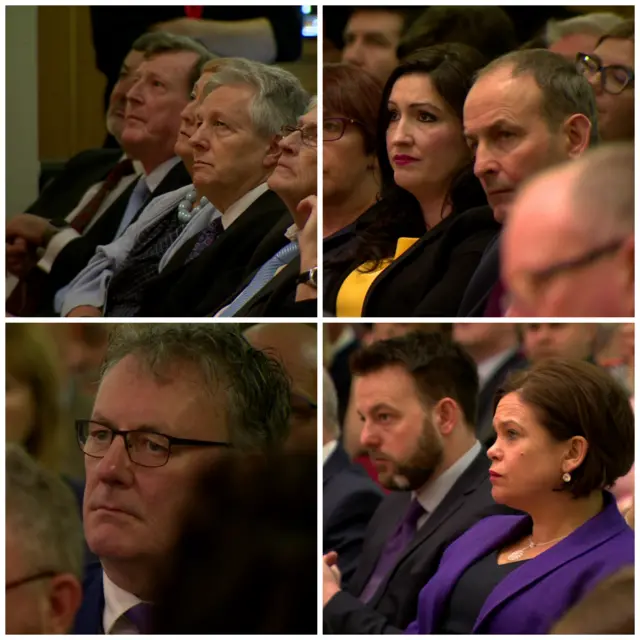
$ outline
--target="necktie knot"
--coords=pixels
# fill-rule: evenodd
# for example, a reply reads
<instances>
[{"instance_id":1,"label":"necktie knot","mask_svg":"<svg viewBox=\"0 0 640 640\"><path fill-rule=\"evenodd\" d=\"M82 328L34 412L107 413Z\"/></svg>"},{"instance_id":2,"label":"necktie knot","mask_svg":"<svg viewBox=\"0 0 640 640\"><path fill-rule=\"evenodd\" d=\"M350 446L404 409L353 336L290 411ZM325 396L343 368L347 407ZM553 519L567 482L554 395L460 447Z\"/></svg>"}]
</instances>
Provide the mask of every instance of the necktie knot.
<instances>
[{"instance_id":1,"label":"necktie knot","mask_svg":"<svg viewBox=\"0 0 640 640\"><path fill-rule=\"evenodd\" d=\"M153 604L141 602L128 610L125 614L128 619L135 625L140 634L150 634L152 630Z\"/></svg>"}]
</instances>

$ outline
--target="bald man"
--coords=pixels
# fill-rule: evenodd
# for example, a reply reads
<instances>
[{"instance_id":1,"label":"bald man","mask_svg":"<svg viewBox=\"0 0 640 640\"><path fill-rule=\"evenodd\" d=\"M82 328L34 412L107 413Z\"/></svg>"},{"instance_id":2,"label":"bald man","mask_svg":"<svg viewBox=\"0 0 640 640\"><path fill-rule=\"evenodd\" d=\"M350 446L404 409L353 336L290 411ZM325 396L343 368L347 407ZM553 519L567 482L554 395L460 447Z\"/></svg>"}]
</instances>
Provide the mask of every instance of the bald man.
<instances>
[{"instance_id":1,"label":"bald man","mask_svg":"<svg viewBox=\"0 0 640 640\"><path fill-rule=\"evenodd\" d=\"M512 213L503 232L501 251L502 278L512 295L507 315L537 317L633 317L634 311L634 153L632 143L619 143L601 147L586 154L580 159L541 173L524 186L513 205Z\"/></svg>"},{"instance_id":2,"label":"bald man","mask_svg":"<svg viewBox=\"0 0 640 640\"><path fill-rule=\"evenodd\" d=\"M318 366L317 349L317 329L313 326L299 323L256 324L244 332L245 337L253 347L267 352L281 362L292 381L292 400L291 431L287 446L293 450L306 449L317 450L317 370Z\"/></svg>"}]
</instances>

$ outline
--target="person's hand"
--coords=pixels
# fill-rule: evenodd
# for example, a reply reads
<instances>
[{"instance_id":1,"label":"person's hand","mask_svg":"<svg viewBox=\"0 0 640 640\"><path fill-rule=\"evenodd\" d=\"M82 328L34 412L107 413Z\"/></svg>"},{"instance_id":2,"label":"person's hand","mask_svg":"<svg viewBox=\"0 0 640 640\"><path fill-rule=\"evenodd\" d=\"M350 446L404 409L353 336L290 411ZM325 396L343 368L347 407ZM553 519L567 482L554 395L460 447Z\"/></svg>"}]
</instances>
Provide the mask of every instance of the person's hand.
<instances>
[{"instance_id":1,"label":"person's hand","mask_svg":"<svg viewBox=\"0 0 640 640\"><path fill-rule=\"evenodd\" d=\"M150 31L159 31L171 33L176 35L180 35L192 37L197 37L202 33L201 20L185 17L177 18L168 21L157 23L150 28Z\"/></svg>"},{"instance_id":2,"label":"person's hand","mask_svg":"<svg viewBox=\"0 0 640 640\"><path fill-rule=\"evenodd\" d=\"M34 249L30 247L24 238L18 237L12 243L6 243L6 270L11 274L20 278L24 277L36 265L38 260Z\"/></svg>"},{"instance_id":3,"label":"person's hand","mask_svg":"<svg viewBox=\"0 0 640 640\"><path fill-rule=\"evenodd\" d=\"M102 313L100 309L93 306L87 305L82 305L77 307L76 307L69 312L65 317L102 317Z\"/></svg>"},{"instance_id":4,"label":"person's hand","mask_svg":"<svg viewBox=\"0 0 640 640\"><path fill-rule=\"evenodd\" d=\"M323 606L325 606L332 597L341 590L341 575L337 566L338 554L332 551L323 556Z\"/></svg>"},{"instance_id":5,"label":"person's hand","mask_svg":"<svg viewBox=\"0 0 640 640\"><path fill-rule=\"evenodd\" d=\"M8 221L6 228L6 240L7 244L13 244L17 238L21 238L31 245L37 247L41 247L45 245L49 234L52 228L47 219L28 213L23 213L15 216Z\"/></svg>"},{"instance_id":6,"label":"person's hand","mask_svg":"<svg viewBox=\"0 0 640 640\"><path fill-rule=\"evenodd\" d=\"M311 195L304 199L298 204L297 211L299 214L307 216L307 220L302 229L299 230L298 237L298 241L300 249L300 268L301 272L307 271L318 265L317 255L317 196Z\"/></svg>"}]
</instances>

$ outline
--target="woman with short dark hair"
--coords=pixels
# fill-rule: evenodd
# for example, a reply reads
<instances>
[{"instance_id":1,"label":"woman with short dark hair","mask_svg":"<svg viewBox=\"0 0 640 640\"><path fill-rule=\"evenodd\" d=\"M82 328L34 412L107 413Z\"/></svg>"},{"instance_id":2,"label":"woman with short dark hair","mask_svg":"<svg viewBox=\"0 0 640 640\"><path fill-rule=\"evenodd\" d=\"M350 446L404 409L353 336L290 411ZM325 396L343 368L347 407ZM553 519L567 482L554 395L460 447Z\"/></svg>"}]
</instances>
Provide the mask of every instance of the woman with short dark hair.
<instances>
[{"instance_id":1,"label":"woman with short dark hair","mask_svg":"<svg viewBox=\"0 0 640 640\"><path fill-rule=\"evenodd\" d=\"M630 469L634 455L634 417L624 390L609 374L588 362L554 359L541 362L528 371L515 373L498 393L494 421L497 440L487 453L492 462L490 473L494 501L525 512L520 516L495 516L484 519L456 540L444 554L437 572L420 593L417 620L409 626L408 633L545 634L577 602L603 580L634 561L634 534L617 509L614 497L606 490Z\"/></svg>"},{"instance_id":2,"label":"woman with short dark hair","mask_svg":"<svg viewBox=\"0 0 640 640\"><path fill-rule=\"evenodd\" d=\"M380 197L373 209L363 215L356 225L356 238L338 258L325 262L325 309L329 314L340 316L455 316L462 296L487 244L497 233L498 228L481 186L472 171L472 155L463 136L462 112L465 99L476 73L485 63L484 57L473 48L457 43L448 43L417 51L406 58L391 75L383 91L377 126L376 153L381 175Z\"/></svg>"}]
</instances>

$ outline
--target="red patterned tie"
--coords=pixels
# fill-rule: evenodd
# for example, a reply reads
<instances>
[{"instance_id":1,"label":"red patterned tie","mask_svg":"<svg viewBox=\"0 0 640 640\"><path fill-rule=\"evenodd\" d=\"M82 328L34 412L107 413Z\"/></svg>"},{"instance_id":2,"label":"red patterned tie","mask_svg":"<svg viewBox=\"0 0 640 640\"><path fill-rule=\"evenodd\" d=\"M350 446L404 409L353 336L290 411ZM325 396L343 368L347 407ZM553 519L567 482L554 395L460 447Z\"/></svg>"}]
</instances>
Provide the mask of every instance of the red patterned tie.
<instances>
[{"instance_id":1,"label":"red patterned tie","mask_svg":"<svg viewBox=\"0 0 640 640\"><path fill-rule=\"evenodd\" d=\"M203 6L185 6L185 13L188 18L197 19L201 19L203 12Z\"/></svg>"},{"instance_id":2,"label":"red patterned tie","mask_svg":"<svg viewBox=\"0 0 640 640\"><path fill-rule=\"evenodd\" d=\"M111 170L105 179L98 191L79 213L74 218L70 223L71 227L81 234L92 221L107 196L116 188L120 181L124 176L132 174L134 171L132 160L128 158L117 163Z\"/></svg>"}]
</instances>

